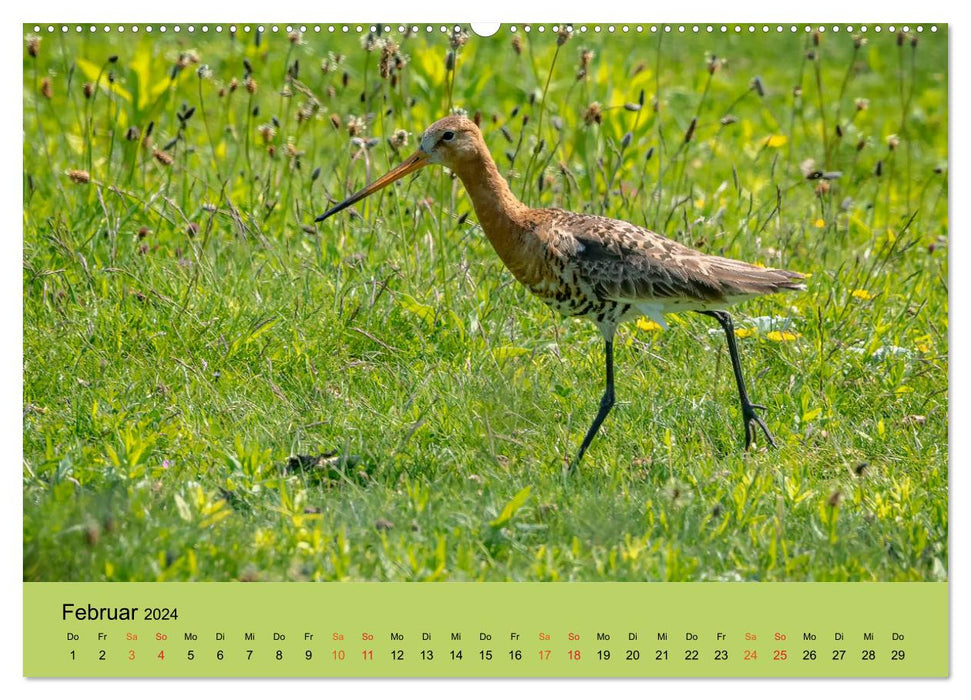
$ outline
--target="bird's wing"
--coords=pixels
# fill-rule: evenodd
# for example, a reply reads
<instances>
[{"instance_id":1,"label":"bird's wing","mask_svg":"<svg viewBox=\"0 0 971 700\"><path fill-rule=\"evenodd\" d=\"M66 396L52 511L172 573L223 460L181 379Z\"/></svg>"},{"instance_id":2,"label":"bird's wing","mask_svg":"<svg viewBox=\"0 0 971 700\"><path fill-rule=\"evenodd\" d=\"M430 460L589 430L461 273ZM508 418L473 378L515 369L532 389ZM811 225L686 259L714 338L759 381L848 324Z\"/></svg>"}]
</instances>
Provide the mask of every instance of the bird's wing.
<instances>
[{"instance_id":1,"label":"bird's wing","mask_svg":"<svg viewBox=\"0 0 971 700\"><path fill-rule=\"evenodd\" d=\"M802 287L797 281L803 277L798 273L761 267L737 260L704 254L665 237L627 222L595 216L559 211L549 219L551 248L555 248L567 264L576 265L580 277L592 285L600 298L622 301L688 300L706 303L715 303Z\"/></svg>"}]
</instances>

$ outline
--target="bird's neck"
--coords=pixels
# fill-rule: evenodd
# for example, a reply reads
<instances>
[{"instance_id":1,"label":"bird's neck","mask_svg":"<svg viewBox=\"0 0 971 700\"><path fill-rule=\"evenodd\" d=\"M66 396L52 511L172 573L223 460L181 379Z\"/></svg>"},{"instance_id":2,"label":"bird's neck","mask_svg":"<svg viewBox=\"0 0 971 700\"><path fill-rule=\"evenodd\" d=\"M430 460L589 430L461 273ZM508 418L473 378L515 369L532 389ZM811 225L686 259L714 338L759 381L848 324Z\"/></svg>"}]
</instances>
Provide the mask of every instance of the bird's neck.
<instances>
[{"instance_id":1,"label":"bird's neck","mask_svg":"<svg viewBox=\"0 0 971 700\"><path fill-rule=\"evenodd\" d=\"M481 158L460 163L454 170L462 181L472 201L479 223L504 263L516 274L523 248L523 237L528 229L527 215L530 210L514 195L483 144Z\"/></svg>"}]
</instances>

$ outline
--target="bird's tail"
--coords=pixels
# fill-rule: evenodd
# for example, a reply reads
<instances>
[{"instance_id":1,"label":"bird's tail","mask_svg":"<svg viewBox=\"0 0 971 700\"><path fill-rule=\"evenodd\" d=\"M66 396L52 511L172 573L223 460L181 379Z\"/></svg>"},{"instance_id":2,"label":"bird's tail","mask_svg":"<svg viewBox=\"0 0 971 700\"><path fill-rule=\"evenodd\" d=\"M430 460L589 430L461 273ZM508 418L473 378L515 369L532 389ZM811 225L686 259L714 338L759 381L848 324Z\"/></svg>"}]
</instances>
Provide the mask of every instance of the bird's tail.
<instances>
[{"instance_id":1,"label":"bird's tail","mask_svg":"<svg viewBox=\"0 0 971 700\"><path fill-rule=\"evenodd\" d=\"M727 258L717 258L712 267L718 267L716 275L724 286L723 292L727 295L764 295L789 290L802 291L806 289L805 276L801 273L783 269L767 268Z\"/></svg>"}]
</instances>

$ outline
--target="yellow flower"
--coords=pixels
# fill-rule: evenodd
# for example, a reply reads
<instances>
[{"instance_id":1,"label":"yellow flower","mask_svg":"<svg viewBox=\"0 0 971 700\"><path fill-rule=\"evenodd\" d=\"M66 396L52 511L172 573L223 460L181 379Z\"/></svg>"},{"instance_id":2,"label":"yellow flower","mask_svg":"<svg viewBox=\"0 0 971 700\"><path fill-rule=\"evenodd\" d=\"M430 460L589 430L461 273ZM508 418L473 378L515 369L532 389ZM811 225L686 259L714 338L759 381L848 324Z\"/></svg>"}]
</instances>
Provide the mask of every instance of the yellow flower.
<instances>
[{"instance_id":1,"label":"yellow flower","mask_svg":"<svg viewBox=\"0 0 971 700\"><path fill-rule=\"evenodd\" d=\"M647 331L658 331L663 330L662 326L655 322L642 317L636 321L636 327L642 330Z\"/></svg>"},{"instance_id":2,"label":"yellow flower","mask_svg":"<svg viewBox=\"0 0 971 700\"><path fill-rule=\"evenodd\" d=\"M755 335L757 331L753 328L739 328L734 331L737 338L746 338Z\"/></svg>"},{"instance_id":3,"label":"yellow flower","mask_svg":"<svg viewBox=\"0 0 971 700\"><path fill-rule=\"evenodd\" d=\"M931 352L932 348L932 339L930 335L921 336L915 339L915 344L917 348L921 353L925 354Z\"/></svg>"},{"instance_id":4,"label":"yellow flower","mask_svg":"<svg viewBox=\"0 0 971 700\"><path fill-rule=\"evenodd\" d=\"M788 342L796 340L802 334L795 333L788 331L771 331L765 336L770 340L774 342Z\"/></svg>"},{"instance_id":5,"label":"yellow flower","mask_svg":"<svg viewBox=\"0 0 971 700\"><path fill-rule=\"evenodd\" d=\"M852 291L851 295L855 298L860 300L867 301L872 300L873 296L869 291L862 289L857 289Z\"/></svg>"},{"instance_id":6,"label":"yellow flower","mask_svg":"<svg viewBox=\"0 0 971 700\"><path fill-rule=\"evenodd\" d=\"M819 218L815 220L814 224L816 228L824 228L826 225L825 219Z\"/></svg>"},{"instance_id":7,"label":"yellow flower","mask_svg":"<svg viewBox=\"0 0 971 700\"><path fill-rule=\"evenodd\" d=\"M766 143L766 147L773 148L779 148L787 144L789 138L785 135L772 135L768 137Z\"/></svg>"}]
</instances>

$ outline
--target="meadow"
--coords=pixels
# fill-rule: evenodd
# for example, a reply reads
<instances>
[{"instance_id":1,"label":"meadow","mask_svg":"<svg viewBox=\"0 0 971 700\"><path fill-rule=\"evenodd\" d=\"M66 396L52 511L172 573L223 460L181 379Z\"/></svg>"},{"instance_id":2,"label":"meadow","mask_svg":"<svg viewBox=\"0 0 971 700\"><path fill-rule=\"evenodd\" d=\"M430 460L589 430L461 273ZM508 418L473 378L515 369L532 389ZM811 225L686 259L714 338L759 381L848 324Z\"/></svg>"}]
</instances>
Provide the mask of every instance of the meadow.
<instances>
[{"instance_id":1,"label":"meadow","mask_svg":"<svg viewBox=\"0 0 971 700\"><path fill-rule=\"evenodd\" d=\"M50 32L24 26L23 85L23 574L25 581L345 580L736 581L947 580L948 562L948 91L946 26L870 31L669 32L505 27L489 39L449 28L327 29L228 27ZM808 291L757 299L734 309L743 367L779 449L744 451L736 392L721 329L698 314L670 316L668 331L645 320L623 326L616 340L617 403L576 474L565 473L603 391L602 338L591 323L558 318L512 279L482 234L460 182L441 168L430 168L318 225L313 218L411 154L425 126L455 109L477 119L500 168L523 201L631 220L703 251L806 272Z\"/></svg>"}]
</instances>

